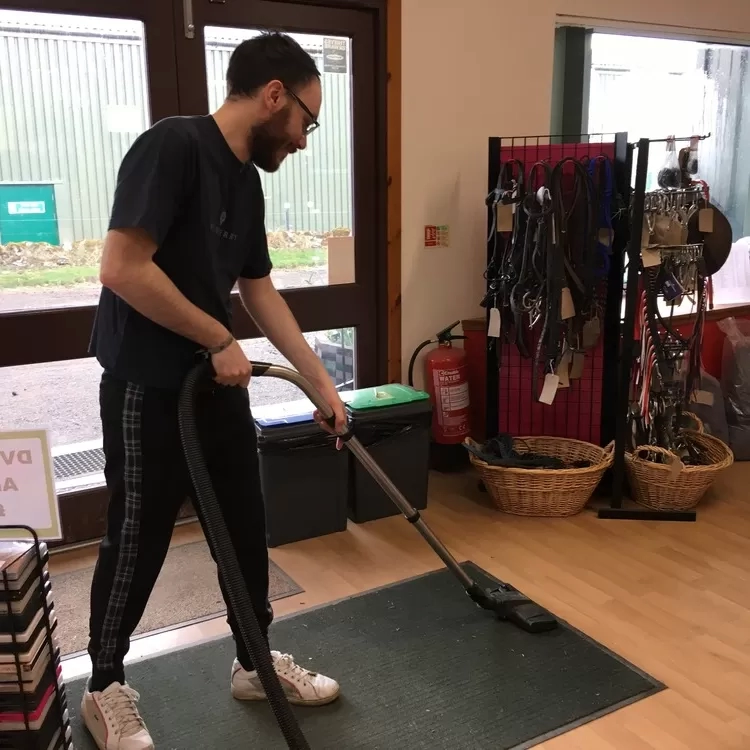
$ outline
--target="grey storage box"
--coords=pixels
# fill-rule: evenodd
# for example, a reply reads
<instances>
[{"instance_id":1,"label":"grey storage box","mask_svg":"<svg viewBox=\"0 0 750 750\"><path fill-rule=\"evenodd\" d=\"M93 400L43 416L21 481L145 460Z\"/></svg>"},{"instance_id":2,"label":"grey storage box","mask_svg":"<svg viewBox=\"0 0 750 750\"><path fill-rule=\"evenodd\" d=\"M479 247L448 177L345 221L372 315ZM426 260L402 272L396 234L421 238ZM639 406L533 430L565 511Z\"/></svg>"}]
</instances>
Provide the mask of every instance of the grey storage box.
<instances>
[{"instance_id":1,"label":"grey storage box","mask_svg":"<svg viewBox=\"0 0 750 750\"><path fill-rule=\"evenodd\" d=\"M351 430L368 450L374 459L409 502L418 510L427 508L432 410L428 394L400 384L389 384L347 394L347 406ZM358 524L399 514L400 510L352 454L350 460L350 487L348 505L349 518Z\"/></svg>"},{"instance_id":2,"label":"grey storage box","mask_svg":"<svg viewBox=\"0 0 750 750\"><path fill-rule=\"evenodd\" d=\"M282 404L276 409L263 408L261 417L255 416L261 480L266 511L267 541L269 548L346 530L347 522L348 450L336 451L335 438L326 433L312 418L312 408L293 410Z\"/></svg>"}]
</instances>

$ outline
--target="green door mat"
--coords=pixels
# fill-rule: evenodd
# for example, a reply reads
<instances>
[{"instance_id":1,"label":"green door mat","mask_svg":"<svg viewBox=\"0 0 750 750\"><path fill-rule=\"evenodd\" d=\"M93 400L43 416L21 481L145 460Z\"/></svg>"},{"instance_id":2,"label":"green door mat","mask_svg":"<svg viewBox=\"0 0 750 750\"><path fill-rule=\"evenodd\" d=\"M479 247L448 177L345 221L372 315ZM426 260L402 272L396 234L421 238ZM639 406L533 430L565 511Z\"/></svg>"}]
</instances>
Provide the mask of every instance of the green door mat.
<instances>
[{"instance_id":1,"label":"green door mat","mask_svg":"<svg viewBox=\"0 0 750 750\"><path fill-rule=\"evenodd\" d=\"M343 694L336 703L320 708L294 708L312 750L448 750L516 750L529 747L661 690L664 686L579 632L566 626L545 634L529 635L475 607L449 572L442 570L276 621L272 631L272 646L295 655L301 663L339 679ZM225 638L134 664L128 671L128 680L142 695L140 707L158 749L203 750L210 748L280 750L285 746L268 704L239 704L229 694L229 671L234 652L232 639ZM68 685L76 749L96 750L78 719L83 680ZM489 584L492 580L469 563L469 572Z\"/></svg>"}]
</instances>

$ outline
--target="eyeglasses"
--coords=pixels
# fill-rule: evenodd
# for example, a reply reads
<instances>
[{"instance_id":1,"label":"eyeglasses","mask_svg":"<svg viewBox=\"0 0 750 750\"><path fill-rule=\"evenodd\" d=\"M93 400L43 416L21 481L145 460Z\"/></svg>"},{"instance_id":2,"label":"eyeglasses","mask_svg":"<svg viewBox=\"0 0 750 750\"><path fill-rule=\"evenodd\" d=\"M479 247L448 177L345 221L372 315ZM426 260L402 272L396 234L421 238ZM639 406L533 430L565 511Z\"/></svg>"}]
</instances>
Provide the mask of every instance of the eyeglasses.
<instances>
[{"instance_id":1,"label":"eyeglasses","mask_svg":"<svg viewBox=\"0 0 750 750\"><path fill-rule=\"evenodd\" d=\"M287 87L286 91L295 101L305 114L309 117L311 122L305 127L304 134L309 135L318 128L319 128L320 124L317 119L301 99L291 90Z\"/></svg>"}]
</instances>

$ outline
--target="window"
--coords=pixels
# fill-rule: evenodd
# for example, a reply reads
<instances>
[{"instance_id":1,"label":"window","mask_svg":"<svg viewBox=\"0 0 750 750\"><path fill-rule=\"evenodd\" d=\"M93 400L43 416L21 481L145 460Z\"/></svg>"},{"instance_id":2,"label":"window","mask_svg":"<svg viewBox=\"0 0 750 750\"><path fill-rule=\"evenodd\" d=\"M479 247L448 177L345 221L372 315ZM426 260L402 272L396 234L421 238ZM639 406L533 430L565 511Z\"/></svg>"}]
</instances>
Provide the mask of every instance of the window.
<instances>
[{"instance_id":1,"label":"window","mask_svg":"<svg viewBox=\"0 0 750 750\"><path fill-rule=\"evenodd\" d=\"M663 138L673 134L679 137L711 133L711 137L699 144L699 174L710 186L712 202L727 216L732 226L734 243L728 261L713 278L714 305L750 304L750 70L748 64L750 48L746 47L621 35L595 33L591 35L590 80L587 131L592 132L627 131L630 142L642 138ZM665 145L653 144L650 151L648 189L655 189L658 172L665 160ZM691 310L684 305L678 312L687 314Z\"/></svg>"},{"instance_id":2,"label":"window","mask_svg":"<svg viewBox=\"0 0 750 750\"><path fill-rule=\"evenodd\" d=\"M141 21L0 10L0 140L0 312L47 309L97 303L99 292L98 270L119 164L132 143L150 124L144 25Z\"/></svg>"},{"instance_id":3,"label":"window","mask_svg":"<svg viewBox=\"0 0 750 750\"><path fill-rule=\"evenodd\" d=\"M93 357L0 369L0 430L29 429L47 429L49 433L55 467L57 491L61 493L99 486L104 483L98 396L101 367ZM305 337L324 363L340 391L353 390L355 386L356 336L353 327L306 333ZM296 386L280 379L267 377L254 379L249 390L251 405L256 407L301 400L305 396ZM265 337L240 342L249 360L291 366Z\"/></svg>"},{"instance_id":4,"label":"window","mask_svg":"<svg viewBox=\"0 0 750 750\"><path fill-rule=\"evenodd\" d=\"M319 117L320 127L309 137L306 148L293 157L286 159L279 170L274 174L260 173L266 200L266 226L271 257L274 267L272 276L277 289L285 289L355 282L354 262L355 244L353 233L352 109L351 44L350 38L311 34L294 34L294 38L312 56L321 72L324 97ZM232 51L241 41L261 33L255 30L207 26L204 33L209 111L213 111L220 106L226 95L226 70Z\"/></svg>"},{"instance_id":5,"label":"window","mask_svg":"<svg viewBox=\"0 0 750 750\"><path fill-rule=\"evenodd\" d=\"M150 126L144 31L142 22L0 10L0 110L8 113L0 138L0 311L39 309L96 303L100 290L98 270L119 164L136 137ZM351 39L298 33L297 39L313 56L322 72L325 97L320 117L321 127L298 157L287 160L276 174L260 173L266 199L266 223L275 284L279 290L355 282L352 190ZM215 111L224 100L226 68L233 48L255 32L206 26L205 43L209 111ZM328 63L331 46L340 47L342 62L335 68ZM34 89L41 95L27 98L25 92Z\"/></svg>"}]
</instances>

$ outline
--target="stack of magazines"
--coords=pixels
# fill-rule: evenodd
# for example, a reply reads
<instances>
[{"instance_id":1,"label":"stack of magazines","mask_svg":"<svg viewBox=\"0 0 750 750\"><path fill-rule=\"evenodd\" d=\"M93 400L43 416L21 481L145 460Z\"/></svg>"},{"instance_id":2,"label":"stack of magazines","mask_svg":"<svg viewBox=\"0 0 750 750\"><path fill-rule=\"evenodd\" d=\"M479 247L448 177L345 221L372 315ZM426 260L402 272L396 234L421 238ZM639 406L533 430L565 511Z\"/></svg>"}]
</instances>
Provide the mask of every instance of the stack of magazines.
<instances>
[{"instance_id":1,"label":"stack of magazines","mask_svg":"<svg viewBox=\"0 0 750 750\"><path fill-rule=\"evenodd\" d=\"M57 621L55 616L48 570L48 550L44 543L37 545L31 541L8 541L0 539L0 750L69 750L73 747L59 652L56 636Z\"/></svg>"}]
</instances>

